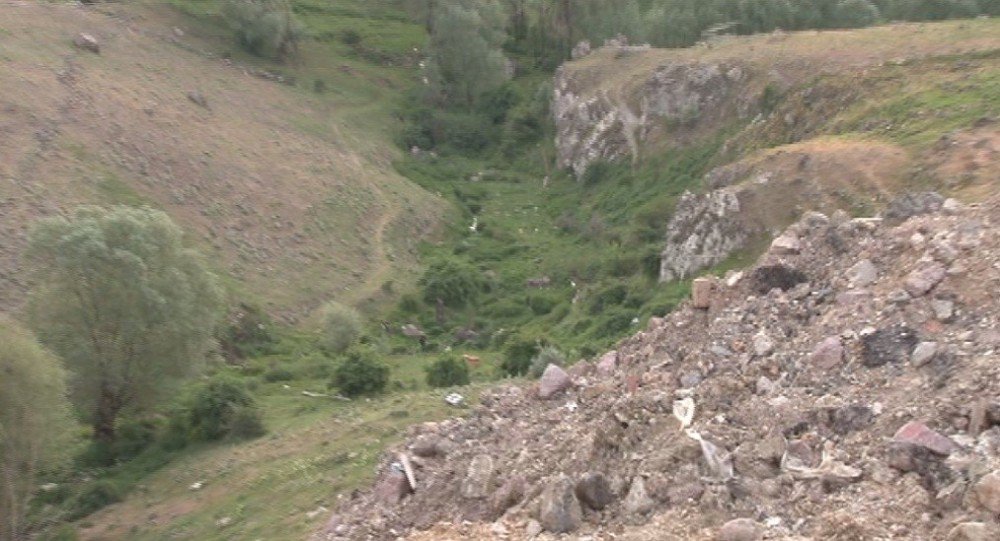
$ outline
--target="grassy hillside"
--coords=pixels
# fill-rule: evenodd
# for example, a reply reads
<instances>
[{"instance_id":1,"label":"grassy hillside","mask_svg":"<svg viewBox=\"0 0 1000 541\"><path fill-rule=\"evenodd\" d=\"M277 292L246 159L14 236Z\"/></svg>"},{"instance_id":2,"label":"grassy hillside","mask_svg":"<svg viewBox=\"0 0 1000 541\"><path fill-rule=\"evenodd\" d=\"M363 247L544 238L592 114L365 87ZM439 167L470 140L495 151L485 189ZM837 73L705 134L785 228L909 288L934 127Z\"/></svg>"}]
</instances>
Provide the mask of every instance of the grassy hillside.
<instances>
[{"instance_id":1,"label":"grassy hillside","mask_svg":"<svg viewBox=\"0 0 1000 541\"><path fill-rule=\"evenodd\" d=\"M395 173L391 163L400 156L391 139L395 123L390 112L401 88L411 84L412 71L349 54L326 41L308 40L294 66L279 66L242 55L223 26L211 16L193 17L161 3L102 4L88 10L70 4L24 3L3 6L0 47L4 145L0 169L0 200L5 202L0 227L8 241L0 245L0 308L13 311L23 299L30 278L17 264L26 228L38 217L62 212L80 203L147 204L167 211L224 273L236 298L260 303L274 313L297 317L330 297L357 304L379 293L383 283L410 281L418 239L436 229L444 203ZM379 37L400 59L417 42L404 33ZM91 33L102 43L99 55L72 48L72 38L79 32ZM195 94L205 97L207 108L188 98ZM213 2L189 2L204 12ZM420 26L397 23L405 31Z\"/></svg>"}]
</instances>

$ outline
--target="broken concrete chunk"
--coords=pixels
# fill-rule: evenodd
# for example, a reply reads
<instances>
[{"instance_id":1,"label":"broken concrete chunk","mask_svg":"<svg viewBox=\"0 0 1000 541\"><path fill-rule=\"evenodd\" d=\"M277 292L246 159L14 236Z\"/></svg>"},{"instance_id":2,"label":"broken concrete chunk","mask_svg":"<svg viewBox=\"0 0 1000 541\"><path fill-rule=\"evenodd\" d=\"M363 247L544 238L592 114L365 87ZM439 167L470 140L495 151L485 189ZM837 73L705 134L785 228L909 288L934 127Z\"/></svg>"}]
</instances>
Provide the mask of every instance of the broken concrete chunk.
<instances>
[{"instance_id":1,"label":"broken concrete chunk","mask_svg":"<svg viewBox=\"0 0 1000 541\"><path fill-rule=\"evenodd\" d=\"M715 288L715 279L708 277L701 277L695 279L692 284L692 307L700 309L706 309L710 308L711 304L712 295Z\"/></svg>"},{"instance_id":2,"label":"broken concrete chunk","mask_svg":"<svg viewBox=\"0 0 1000 541\"><path fill-rule=\"evenodd\" d=\"M473 458L468 467L466 475L461 486L461 493L463 497L470 499L482 499L488 497L490 494L494 477L494 460L490 455L480 454Z\"/></svg>"},{"instance_id":3,"label":"broken concrete chunk","mask_svg":"<svg viewBox=\"0 0 1000 541\"><path fill-rule=\"evenodd\" d=\"M652 510L655 505L655 501L650 497L646 489L644 480L641 476L637 476L633 480L630 486L629 491L623 503L626 512L632 515L639 515L644 514Z\"/></svg>"},{"instance_id":4,"label":"broken concrete chunk","mask_svg":"<svg viewBox=\"0 0 1000 541\"><path fill-rule=\"evenodd\" d=\"M980 504L985 508L995 514L1000 514L1000 470L991 473L981 478L975 485L975 493Z\"/></svg>"}]
</instances>

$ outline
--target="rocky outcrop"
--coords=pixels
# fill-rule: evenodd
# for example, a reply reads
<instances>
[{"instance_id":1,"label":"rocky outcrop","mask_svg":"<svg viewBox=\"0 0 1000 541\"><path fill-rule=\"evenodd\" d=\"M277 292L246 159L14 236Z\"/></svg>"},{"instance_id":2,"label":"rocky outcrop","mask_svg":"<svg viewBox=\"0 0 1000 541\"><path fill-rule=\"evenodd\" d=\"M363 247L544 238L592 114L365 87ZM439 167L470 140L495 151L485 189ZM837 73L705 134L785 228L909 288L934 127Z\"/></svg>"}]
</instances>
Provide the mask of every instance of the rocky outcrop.
<instances>
[{"instance_id":1,"label":"rocky outcrop","mask_svg":"<svg viewBox=\"0 0 1000 541\"><path fill-rule=\"evenodd\" d=\"M738 197L731 191L723 189L701 195L686 192L681 198L667 228L666 245L661 255L660 281L669 281L686 278L698 270L716 265L744 246L749 236L740 214L741 207Z\"/></svg>"},{"instance_id":2,"label":"rocky outcrop","mask_svg":"<svg viewBox=\"0 0 1000 541\"><path fill-rule=\"evenodd\" d=\"M561 67L555 78L553 109L556 123L558 160L560 166L570 168L580 177L590 164L600 160L613 160L628 157L637 160L643 142L655 134L686 128L733 112L735 104L731 98L740 94L738 88L746 79L745 69L733 63L674 62L659 66L639 85L631 86L591 87L577 79L575 71ZM631 55L641 55L641 49L604 47L602 54L611 54L608 49L615 49L615 59ZM744 100L738 108L743 117L750 112L749 102Z\"/></svg>"}]
</instances>

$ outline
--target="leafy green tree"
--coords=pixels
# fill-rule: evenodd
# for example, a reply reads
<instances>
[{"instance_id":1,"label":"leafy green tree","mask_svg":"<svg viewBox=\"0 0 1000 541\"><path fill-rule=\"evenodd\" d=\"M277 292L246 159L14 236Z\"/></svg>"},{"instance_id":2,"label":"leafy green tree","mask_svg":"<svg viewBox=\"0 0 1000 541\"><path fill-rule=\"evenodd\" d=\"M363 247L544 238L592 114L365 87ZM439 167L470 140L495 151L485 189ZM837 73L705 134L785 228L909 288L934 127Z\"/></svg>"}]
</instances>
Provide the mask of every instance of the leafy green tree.
<instances>
[{"instance_id":1,"label":"leafy green tree","mask_svg":"<svg viewBox=\"0 0 1000 541\"><path fill-rule=\"evenodd\" d=\"M362 333L362 320L360 315L354 308L335 302L329 302L320 309L321 325L321 346L332 354L340 354L344 352L358 341Z\"/></svg>"},{"instance_id":2,"label":"leafy green tree","mask_svg":"<svg viewBox=\"0 0 1000 541\"><path fill-rule=\"evenodd\" d=\"M298 44L304 36L304 28L293 14L290 0L225 0L222 6L222 14L234 33L241 46L254 55L269 56L282 60L297 51Z\"/></svg>"},{"instance_id":3,"label":"leafy green tree","mask_svg":"<svg viewBox=\"0 0 1000 541\"><path fill-rule=\"evenodd\" d=\"M65 384L65 373L58 359L44 350L30 334L6 319L0 318L0 540L21 539L25 531L24 517L36 484L35 479L38 469L58 457L58 445L70 426Z\"/></svg>"},{"instance_id":4,"label":"leafy green tree","mask_svg":"<svg viewBox=\"0 0 1000 541\"><path fill-rule=\"evenodd\" d=\"M260 413L253 398L241 382L226 378L217 378L201 386L194 395L184 414L190 438L196 441L216 441L228 436L240 439L246 439L263 435L265 431L261 419Z\"/></svg>"},{"instance_id":5,"label":"leafy green tree","mask_svg":"<svg viewBox=\"0 0 1000 541\"><path fill-rule=\"evenodd\" d=\"M30 304L31 322L40 340L63 358L71 374L71 397L84 417L92 425L95 441L108 445L115 441L116 422L123 410L147 407L168 389L171 381L191 373L213 345L212 334L219 316L220 294L214 278L194 252L183 245L181 231L165 213L147 208L115 207L109 210L84 206L70 219L58 217L42 221L31 231L28 255L37 263L38 288L33 292Z\"/></svg>"},{"instance_id":6,"label":"leafy green tree","mask_svg":"<svg viewBox=\"0 0 1000 541\"><path fill-rule=\"evenodd\" d=\"M446 105L471 109L484 94L500 87L509 77L507 70L507 61L501 49L506 39L504 28L504 16L499 4L480 0L456 0L434 4L432 16L432 32L429 46L428 81L437 100Z\"/></svg>"}]
</instances>

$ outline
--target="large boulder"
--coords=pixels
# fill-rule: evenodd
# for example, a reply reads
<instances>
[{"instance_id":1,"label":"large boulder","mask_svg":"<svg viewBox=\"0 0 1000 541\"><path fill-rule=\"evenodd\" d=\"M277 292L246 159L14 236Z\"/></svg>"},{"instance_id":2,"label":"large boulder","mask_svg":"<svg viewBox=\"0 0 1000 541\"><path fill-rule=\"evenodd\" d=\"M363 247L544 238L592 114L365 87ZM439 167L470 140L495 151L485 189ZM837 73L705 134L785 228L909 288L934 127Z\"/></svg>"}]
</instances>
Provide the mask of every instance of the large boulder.
<instances>
[{"instance_id":1,"label":"large boulder","mask_svg":"<svg viewBox=\"0 0 1000 541\"><path fill-rule=\"evenodd\" d=\"M544 529L553 533L566 533L571 532L578 528L582 520L582 510L575 494L572 481L564 475L560 475L546 486L541 496L539 504L539 521Z\"/></svg>"},{"instance_id":2,"label":"large boulder","mask_svg":"<svg viewBox=\"0 0 1000 541\"><path fill-rule=\"evenodd\" d=\"M601 510L611 503L615 500L615 496L605 476L600 473L592 472L583 476L577 483L575 489L575 493L580 502L584 505L595 510Z\"/></svg>"},{"instance_id":3,"label":"large boulder","mask_svg":"<svg viewBox=\"0 0 1000 541\"><path fill-rule=\"evenodd\" d=\"M572 385L572 381L568 373L560 367L554 364L549 364L545 370L540 380L539 385L538 394L540 398L546 400L552 398L563 391L567 389Z\"/></svg>"}]
</instances>

